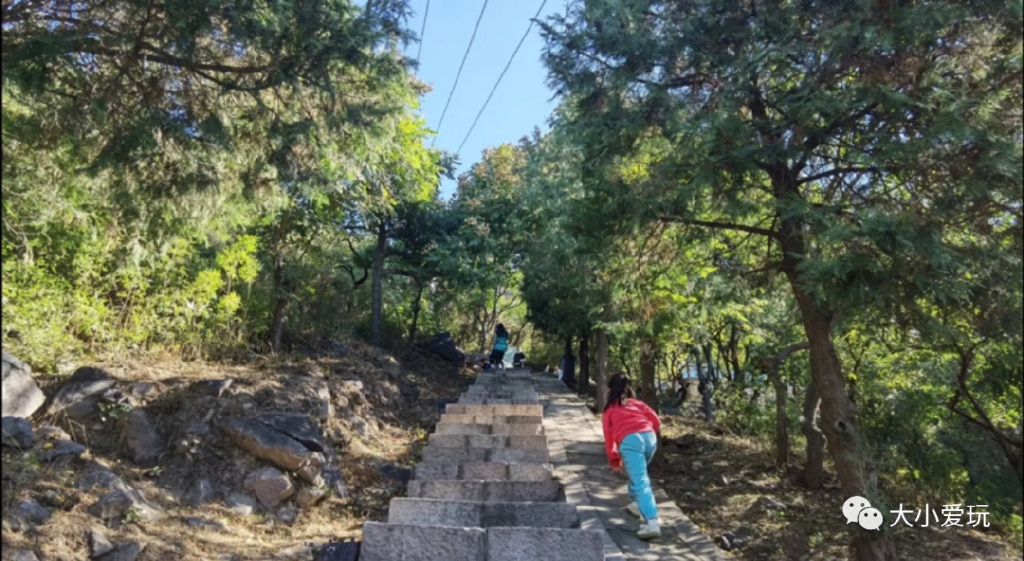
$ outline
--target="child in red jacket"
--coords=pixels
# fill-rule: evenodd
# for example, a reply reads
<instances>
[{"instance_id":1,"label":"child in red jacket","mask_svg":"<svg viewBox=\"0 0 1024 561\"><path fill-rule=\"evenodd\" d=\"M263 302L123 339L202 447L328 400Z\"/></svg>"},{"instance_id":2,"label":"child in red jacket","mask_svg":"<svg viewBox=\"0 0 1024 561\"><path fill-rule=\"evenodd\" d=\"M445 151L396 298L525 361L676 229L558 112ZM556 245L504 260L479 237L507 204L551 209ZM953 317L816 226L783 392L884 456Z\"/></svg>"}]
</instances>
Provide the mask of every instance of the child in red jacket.
<instances>
[{"instance_id":1,"label":"child in red jacket","mask_svg":"<svg viewBox=\"0 0 1024 561\"><path fill-rule=\"evenodd\" d=\"M660 421L657 415L648 405L636 399L628 377L625 373L619 372L612 376L608 383L608 396L602 419L606 453L613 472L621 473L624 467L629 479L629 494L632 501L626 510L643 520L637 535L641 539L653 539L661 536L657 507L653 494L647 468L656 450L657 444L657 432L660 428Z\"/></svg>"}]
</instances>

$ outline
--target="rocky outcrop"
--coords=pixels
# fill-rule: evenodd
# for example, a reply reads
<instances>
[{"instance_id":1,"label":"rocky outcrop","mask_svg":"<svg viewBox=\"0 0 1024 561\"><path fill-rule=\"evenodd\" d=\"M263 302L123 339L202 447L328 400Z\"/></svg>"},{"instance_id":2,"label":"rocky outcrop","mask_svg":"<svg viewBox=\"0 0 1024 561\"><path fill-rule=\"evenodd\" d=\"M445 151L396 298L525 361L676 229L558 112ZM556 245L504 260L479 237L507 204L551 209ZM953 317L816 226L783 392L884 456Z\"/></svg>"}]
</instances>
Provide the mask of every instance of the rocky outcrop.
<instances>
[{"instance_id":1,"label":"rocky outcrop","mask_svg":"<svg viewBox=\"0 0 1024 561\"><path fill-rule=\"evenodd\" d=\"M6 416L2 420L2 446L23 449L27 449L31 447L33 443L33 432L31 424L22 417Z\"/></svg>"},{"instance_id":2,"label":"rocky outcrop","mask_svg":"<svg viewBox=\"0 0 1024 561\"><path fill-rule=\"evenodd\" d=\"M41 407L45 400L45 396L40 389L31 375L31 368L27 365L5 351L2 351L2 416L29 417Z\"/></svg>"},{"instance_id":3,"label":"rocky outcrop","mask_svg":"<svg viewBox=\"0 0 1024 561\"><path fill-rule=\"evenodd\" d=\"M448 361L461 364L466 361L466 354L459 349L452 338L450 333L445 332L434 335L425 345L427 349Z\"/></svg>"},{"instance_id":4,"label":"rocky outcrop","mask_svg":"<svg viewBox=\"0 0 1024 561\"><path fill-rule=\"evenodd\" d=\"M323 451L325 447L323 438L315 424L308 416L283 413L271 413L259 417L242 419L230 417L221 418L217 426L230 438L233 443L256 457L267 461L279 468L294 472L308 482L318 486L322 486L321 470L326 461Z\"/></svg>"},{"instance_id":5,"label":"rocky outcrop","mask_svg":"<svg viewBox=\"0 0 1024 561\"><path fill-rule=\"evenodd\" d=\"M49 409L50 414L62 412L75 419L82 419L94 413L99 402L99 397L112 387L117 382L111 375L102 369L91 367L83 367L76 370L56 395Z\"/></svg>"},{"instance_id":6,"label":"rocky outcrop","mask_svg":"<svg viewBox=\"0 0 1024 561\"><path fill-rule=\"evenodd\" d=\"M272 508L294 495L296 489L290 478L278 469L271 467L266 467L249 474L244 483L244 488L254 493L259 501L268 509Z\"/></svg>"},{"instance_id":7,"label":"rocky outcrop","mask_svg":"<svg viewBox=\"0 0 1024 561\"><path fill-rule=\"evenodd\" d=\"M139 409L134 409L124 418L121 436L122 441L125 445L133 462L142 467L151 467L157 464L164 448L163 441L143 410Z\"/></svg>"}]
</instances>

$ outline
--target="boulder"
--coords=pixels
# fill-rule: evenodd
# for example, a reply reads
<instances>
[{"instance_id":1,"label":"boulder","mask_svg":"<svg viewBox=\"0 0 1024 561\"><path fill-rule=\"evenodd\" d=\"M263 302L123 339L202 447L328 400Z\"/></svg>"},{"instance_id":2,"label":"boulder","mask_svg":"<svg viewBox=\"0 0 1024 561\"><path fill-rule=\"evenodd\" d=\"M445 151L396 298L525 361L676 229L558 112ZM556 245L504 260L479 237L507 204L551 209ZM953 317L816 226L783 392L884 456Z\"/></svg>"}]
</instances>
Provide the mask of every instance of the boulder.
<instances>
[{"instance_id":1,"label":"boulder","mask_svg":"<svg viewBox=\"0 0 1024 561\"><path fill-rule=\"evenodd\" d=\"M39 561L39 559L33 551L29 550L15 550L11 551L11 561Z\"/></svg>"},{"instance_id":2,"label":"boulder","mask_svg":"<svg viewBox=\"0 0 1024 561\"><path fill-rule=\"evenodd\" d=\"M317 430L315 435L308 433L309 426L302 422L280 416L271 415L258 418L243 419L228 417L221 418L218 422L218 427L231 439L234 444L256 457L267 461L280 468L299 473L300 477L311 483L319 483L320 469L325 462L324 455L308 447L323 446L323 441ZM288 434L267 423L274 423L289 430ZM295 438L291 434L298 436L302 441ZM293 414L288 417L301 417ZM260 421L266 417L267 422ZM310 425L315 426L310 419Z\"/></svg>"},{"instance_id":3,"label":"boulder","mask_svg":"<svg viewBox=\"0 0 1024 561\"><path fill-rule=\"evenodd\" d=\"M85 474L80 477L76 484L76 489L87 491L125 489L129 488L120 477L111 471L103 470L97 470Z\"/></svg>"},{"instance_id":4,"label":"boulder","mask_svg":"<svg viewBox=\"0 0 1024 561\"><path fill-rule=\"evenodd\" d=\"M10 416L6 416L2 418L2 446L23 449L27 449L31 447L33 443L33 432L31 424L22 417Z\"/></svg>"},{"instance_id":5,"label":"boulder","mask_svg":"<svg viewBox=\"0 0 1024 561\"><path fill-rule=\"evenodd\" d=\"M94 558L98 561L135 561L145 547L141 542L128 542L119 544L110 551L102 555Z\"/></svg>"},{"instance_id":6,"label":"boulder","mask_svg":"<svg viewBox=\"0 0 1024 561\"><path fill-rule=\"evenodd\" d=\"M316 415L319 420L326 422L335 415L334 406L332 401L329 387L327 383L321 381L317 383L314 388L314 400Z\"/></svg>"},{"instance_id":7,"label":"boulder","mask_svg":"<svg viewBox=\"0 0 1024 561\"><path fill-rule=\"evenodd\" d=\"M267 413L257 417L257 420L287 435L303 444L307 449L318 452L325 452L327 447L318 425L309 416L291 413Z\"/></svg>"},{"instance_id":8,"label":"boulder","mask_svg":"<svg viewBox=\"0 0 1024 561\"><path fill-rule=\"evenodd\" d=\"M34 433L34 438L39 441L50 440L56 440L60 439L67 440L71 439L70 435L65 431L59 427L49 424L44 424L35 428Z\"/></svg>"},{"instance_id":9,"label":"boulder","mask_svg":"<svg viewBox=\"0 0 1024 561\"><path fill-rule=\"evenodd\" d=\"M29 417L39 409L45 401L45 396L40 389L31 375L31 368L5 351L2 351L2 416Z\"/></svg>"},{"instance_id":10,"label":"boulder","mask_svg":"<svg viewBox=\"0 0 1024 561\"><path fill-rule=\"evenodd\" d=\"M426 349L436 354L442 358L448 361L461 364L465 362L466 358L466 354L459 349L452 338L449 332L435 334L426 344Z\"/></svg>"},{"instance_id":11,"label":"boulder","mask_svg":"<svg viewBox=\"0 0 1024 561\"><path fill-rule=\"evenodd\" d=\"M26 499L18 502L12 513L11 527L15 530L20 530L24 531L31 530L47 521L50 517L50 513L33 499Z\"/></svg>"},{"instance_id":12,"label":"boulder","mask_svg":"<svg viewBox=\"0 0 1024 561\"><path fill-rule=\"evenodd\" d=\"M197 479L185 494L183 500L188 506L197 507L209 502L213 500L214 496L214 490L210 481L205 478Z\"/></svg>"},{"instance_id":13,"label":"boulder","mask_svg":"<svg viewBox=\"0 0 1024 561\"><path fill-rule=\"evenodd\" d=\"M313 506L323 499L326 494L326 489L304 486L298 491L296 498L297 505L302 508L308 508Z\"/></svg>"},{"instance_id":14,"label":"boulder","mask_svg":"<svg viewBox=\"0 0 1024 561\"><path fill-rule=\"evenodd\" d=\"M117 382L111 375L102 369L91 367L83 367L77 369L55 396L50 408L51 414L63 411L73 406L77 406L73 410L77 416L94 409L99 399L89 399L104 393ZM82 402L91 403L90 406L82 405Z\"/></svg>"},{"instance_id":15,"label":"boulder","mask_svg":"<svg viewBox=\"0 0 1024 561\"><path fill-rule=\"evenodd\" d=\"M243 493L233 492L226 497L224 502L225 506L239 515L244 516L250 515L254 512L256 505L256 500L249 495Z\"/></svg>"},{"instance_id":16,"label":"boulder","mask_svg":"<svg viewBox=\"0 0 1024 561\"><path fill-rule=\"evenodd\" d=\"M144 411L140 409L133 409L124 419L121 435L121 440L128 449L129 455L136 464L143 467L151 467L156 465L163 451L163 442Z\"/></svg>"},{"instance_id":17,"label":"boulder","mask_svg":"<svg viewBox=\"0 0 1024 561\"><path fill-rule=\"evenodd\" d=\"M105 520L124 516L130 509L138 520L146 522L158 520L164 517L163 511L156 505L147 500L141 492L133 488L117 489L104 495L94 504L88 508L88 513Z\"/></svg>"},{"instance_id":18,"label":"boulder","mask_svg":"<svg viewBox=\"0 0 1024 561\"><path fill-rule=\"evenodd\" d=\"M38 457L40 461L47 462L69 461L80 457L86 452L86 448L82 445L69 440L62 439L58 439L53 442L52 447L41 452Z\"/></svg>"},{"instance_id":19,"label":"boulder","mask_svg":"<svg viewBox=\"0 0 1024 561\"><path fill-rule=\"evenodd\" d=\"M269 510L295 494L296 489L290 478L284 473L274 467L266 467L249 474L244 481L244 488L255 493L258 500Z\"/></svg>"},{"instance_id":20,"label":"boulder","mask_svg":"<svg viewBox=\"0 0 1024 561\"><path fill-rule=\"evenodd\" d=\"M98 528L91 528L89 533L90 557L95 558L103 555L113 550L114 546Z\"/></svg>"},{"instance_id":21,"label":"boulder","mask_svg":"<svg viewBox=\"0 0 1024 561\"><path fill-rule=\"evenodd\" d=\"M217 398L221 397L230 387L233 383L233 379L212 379L208 380L201 380L192 385L192 391L204 395L208 395Z\"/></svg>"}]
</instances>

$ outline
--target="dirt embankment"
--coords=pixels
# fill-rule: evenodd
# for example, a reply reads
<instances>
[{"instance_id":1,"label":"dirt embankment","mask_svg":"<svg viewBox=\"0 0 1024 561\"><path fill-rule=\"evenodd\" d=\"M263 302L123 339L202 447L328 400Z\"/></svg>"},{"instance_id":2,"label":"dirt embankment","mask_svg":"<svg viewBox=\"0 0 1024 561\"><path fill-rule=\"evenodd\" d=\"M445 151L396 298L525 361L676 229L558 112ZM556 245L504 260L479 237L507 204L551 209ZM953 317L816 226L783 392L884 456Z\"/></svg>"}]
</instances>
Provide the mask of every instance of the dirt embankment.
<instances>
[{"instance_id":1,"label":"dirt embankment","mask_svg":"<svg viewBox=\"0 0 1024 561\"><path fill-rule=\"evenodd\" d=\"M260 559L310 559L312 545L343 537L357 537L365 520L384 520L389 499L404 492L404 483L439 415L438 401L453 398L471 382L471 374L433 356L412 349L390 354L362 344L336 345L322 354L290 360L259 360L244 364L178 363L91 364L103 373L72 376L81 382L70 392L68 377L36 377L48 401L31 419L27 446L3 446L3 559L30 559L28 552L43 560L128 559L150 560L181 559L253 560Z\"/></svg>"}]
</instances>

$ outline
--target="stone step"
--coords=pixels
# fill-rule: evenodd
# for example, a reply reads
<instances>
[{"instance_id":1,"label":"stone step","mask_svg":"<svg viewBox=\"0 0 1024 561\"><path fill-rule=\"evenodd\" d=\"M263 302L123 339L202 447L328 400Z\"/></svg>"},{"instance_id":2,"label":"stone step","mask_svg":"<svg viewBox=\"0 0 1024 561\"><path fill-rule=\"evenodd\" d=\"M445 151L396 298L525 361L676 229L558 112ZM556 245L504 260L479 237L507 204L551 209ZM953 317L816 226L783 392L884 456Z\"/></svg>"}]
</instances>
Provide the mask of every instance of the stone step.
<instances>
[{"instance_id":1,"label":"stone step","mask_svg":"<svg viewBox=\"0 0 1024 561\"><path fill-rule=\"evenodd\" d=\"M407 494L408 498L445 499L463 501L502 502L556 502L562 496L560 483L556 480L544 481L488 481L466 480L409 480Z\"/></svg>"},{"instance_id":2,"label":"stone step","mask_svg":"<svg viewBox=\"0 0 1024 561\"><path fill-rule=\"evenodd\" d=\"M423 448L422 455L423 462L451 463L455 464L470 462L510 462L547 463L549 459L548 449L494 448L462 447L451 447L428 445Z\"/></svg>"},{"instance_id":3,"label":"stone step","mask_svg":"<svg viewBox=\"0 0 1024 561\"><path fill-rule=\"evenodd\" d=\"M436 433L430 435L428 445L443 447L488 448L504 448L537 449L548 450L548 441L546 435L516 435L494 434L440 434Z\"/></svg>"},{"instance_id":4,"label":"stone step","mask_svg":"<svg viewBox=\"0 0 1024 561\"><path fill-rule=\"evenodd\" d=\"M451 463L424 462L415 466L413 470L413 479L422 480L497 480L526 481L545 481L553 479L553 465L548 463L507 462L473 462Z\"/></svg>"},{"instance_id":5,"label":"stone step","mask_svg":"<svg viewBox=\"0 0 1024 561\"><path fill-rule=\"evenodd\" d=\"M536 415L481 415L465 414L443 413L440 418L440 422L451 424L457 423L474 424L488 424L495 425L504 423L513 424L543 424L543 417Z\"/></svg>"},{"instance_id":6,"label":"stone step","mask_svg":"<svg viewBox=\"0 0 1024 561\"><path fill-rule=\"evenodd\" d=\"M359 561L604 561L604 552L601 531L553 528L510 528L504 527L482 528L435 526L365 522Z\"/></svg>"},{"instance_id":7,"label":"stone step","mask_svg":"<svg viewBox=\"0 0 1024 561\"><path fill-rule=\"evenodd\" d=\"M505 404L472 404L457 403L446 405L445 413L480 415L518 415L543 416L543 406L539 404L517 404L513 405Z\"/></svg>"},{"instance_id":8,"label":"stone step","mask_svg":"<svg viewBox=\"0 0 1024 561\"><path fill-rule=\"evenodd\" d=\"M527 406L534 405L539 405L536 400L491 398L471 397L460 397L459 404L465 405L488 406L511 405Z\"/></svg>"},{"instance_id":9,"label":"stone step","mask_svg":"<svg viewBox=\"0 0 1024 561\"><path fill-rule=\"evenodd\" d=\"M498 398L474 397L471 396L467 397L460 397L459 402L461 404L472 405L528 405L537 404L538 400L536 399L520 399Z\"/></svg>"},{"instance_id":10,"label":"stone step","mask_svg":"<svg viewBox=\"0 0 1024 561\"><path fill-rule=\"evenodd\" d=\"M579 526L579 519L575 507L566 503L548 502L499 502L483 503L479 502L430 499L396 498L390 501L388 520L392 524L415 524L435 526L463 526L487 528L494 527L532 527L573 528Z\"/></svg>"},{"instance_id":11,"label":"stone step","mask_svg":"<svg viewBox=\"0 0 1024 561\"><path fill-rule=\"evenodd\" d=\"M435 428L435 434L443 435L448 434L460 434L465 435L474 434L485 435L489 434L500 435L540 435L544 434L543 425L538 423L530 424L525 423L509 424L505 423L499 424L467 423L453 423L439 422Z\"/></svg>"}]
</instances>

